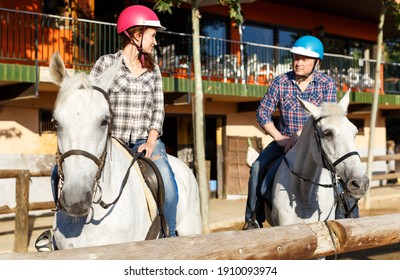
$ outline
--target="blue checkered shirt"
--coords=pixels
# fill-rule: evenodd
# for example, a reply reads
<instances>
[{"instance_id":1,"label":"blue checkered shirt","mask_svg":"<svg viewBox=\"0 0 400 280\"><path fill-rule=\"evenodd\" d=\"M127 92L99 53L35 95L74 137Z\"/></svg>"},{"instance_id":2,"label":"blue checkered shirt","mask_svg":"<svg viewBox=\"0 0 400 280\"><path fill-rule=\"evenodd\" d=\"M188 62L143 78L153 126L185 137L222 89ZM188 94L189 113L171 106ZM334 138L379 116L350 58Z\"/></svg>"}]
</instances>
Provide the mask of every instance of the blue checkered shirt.
<instances>
[{"instance_id":1,"label":"blue checkered shirt","mask_svg":"<svg viewBox=\"0 0 400 280\"><path fill-rule=\"evenodd\" d=\"M303 93L295 82L295 76L293 71L290 71L275 78L268 89L266 94L260 102L259 106L256 112L256 117L257 121L261 127L268 123L272 122L272 115L278 107L280 114L278 131L279 130L283 135L290 136L299 130L302 129L309 117L309 116L302 108L296 97L297 96L317 106L320 106L322 102L332 102L336 103L336 85L334 80L324 73L315 71L313 75L313 79Z\"/></svg>"},{"instance_id":2,"label":"blue checkered shirt","mask_svg":"<svg viewBox=\"0 0 400 280\"><path fill-rule=\"evenodd\" d=\"M156 130L161 137L165 112L164 111L164 97L162 89L162 79L159 67L156 65L152 72L146 71L138 77L135 77L128 68L124 60L122 60L122 64L108 91L112 108L114 115L112 132L115 137L127 143L134 143L139 139L147 139L149 130ZM90 73L91 77L98 77L108 68L116 62L122 54L122 50L114 54L109 54L102 56L97 60Z\"/></svg>"}]
</instances>

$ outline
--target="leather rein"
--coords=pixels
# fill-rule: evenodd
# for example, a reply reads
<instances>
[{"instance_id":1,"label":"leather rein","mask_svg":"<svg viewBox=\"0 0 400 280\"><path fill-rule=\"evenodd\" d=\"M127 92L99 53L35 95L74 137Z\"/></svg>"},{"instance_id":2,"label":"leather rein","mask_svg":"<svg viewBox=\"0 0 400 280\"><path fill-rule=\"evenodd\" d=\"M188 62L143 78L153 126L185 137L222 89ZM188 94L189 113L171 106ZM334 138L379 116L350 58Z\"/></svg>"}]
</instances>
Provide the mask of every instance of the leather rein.
<instances>
[{"instance_id":1,"label":"leather rein","mask_svg":"<svg viewBox=\"0 0 400 280\"><path fill-rule=\"evenodd\" d=\"M324 168L330 171L331 178L332 182L331 184L321 184L317 182L312 181L311 179L305 178L298 173L295 172L291 167L285 155L284 160L290 171L294 175L302 181L322 187L327 188L333 188L337 197L344 208L346 213L345 212L346 218L352 212L357 205L358 200L357 198L354 205L350 208L347 203L344 197L344 190L340 191L339 192L337 175L335 167L340 163L346 159L352 156L356 156L360 157L358 151L353 151L346 154L341 157L331 164L327 159L326 153L322 148L322 141L317 126L318 122L325 118L331 117L327 115L313 120L313 133L317 143L318 150L321 156Z\"/></svg>"}]
</instances>

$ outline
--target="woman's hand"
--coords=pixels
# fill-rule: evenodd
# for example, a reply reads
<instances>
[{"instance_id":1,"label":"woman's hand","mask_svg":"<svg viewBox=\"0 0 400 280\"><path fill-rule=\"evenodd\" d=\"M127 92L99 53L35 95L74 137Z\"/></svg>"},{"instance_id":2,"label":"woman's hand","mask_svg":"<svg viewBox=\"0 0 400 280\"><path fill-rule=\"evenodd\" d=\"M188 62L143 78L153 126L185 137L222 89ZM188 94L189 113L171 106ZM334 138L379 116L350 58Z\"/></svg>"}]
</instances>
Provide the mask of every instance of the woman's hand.
<instances>
[{"instance_id":1,"label":"woman's hand","mask_svg":"<svg viewBox=\"0 0 400 280\"><path fill-rule=\"evenodd\" d=\"M138 147L138 152L142 152L144 151L145 153L145 157L149 159L152 154L155 146L155 142L154 144L152 143L146 142L142 144Z\"/></svg>"}]
</instances>

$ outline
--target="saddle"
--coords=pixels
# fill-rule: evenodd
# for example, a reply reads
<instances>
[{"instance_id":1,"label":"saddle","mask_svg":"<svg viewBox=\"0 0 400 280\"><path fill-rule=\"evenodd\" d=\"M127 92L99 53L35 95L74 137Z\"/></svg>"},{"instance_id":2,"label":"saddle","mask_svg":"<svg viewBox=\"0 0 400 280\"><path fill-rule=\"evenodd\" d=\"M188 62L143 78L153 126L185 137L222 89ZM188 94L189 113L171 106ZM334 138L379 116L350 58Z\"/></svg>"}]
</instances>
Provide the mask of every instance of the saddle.
<instances>
[{"instance_id":1,"label":"saddle","mask_svg":"<svg viewBox=\"0 0 400 280\"><path fill-rule=\"evenodd\" d=\"M145 182L150 191L155 203L157 208L156 215L155 215L151 226L146 236L146 240L153 239L157 239L159 236L170 237L170 234L167 222L163 212L163 208L165 195L165 190L163 180L160 172L157 167L151 159L145 157L143 153L137 154L133 153L131 149L124 143L118 139L114 138L131 154L133 158L137 157L137 162L142 175ZM149 199L147 195L145 199Z\"/></svg>"}]
</instances>

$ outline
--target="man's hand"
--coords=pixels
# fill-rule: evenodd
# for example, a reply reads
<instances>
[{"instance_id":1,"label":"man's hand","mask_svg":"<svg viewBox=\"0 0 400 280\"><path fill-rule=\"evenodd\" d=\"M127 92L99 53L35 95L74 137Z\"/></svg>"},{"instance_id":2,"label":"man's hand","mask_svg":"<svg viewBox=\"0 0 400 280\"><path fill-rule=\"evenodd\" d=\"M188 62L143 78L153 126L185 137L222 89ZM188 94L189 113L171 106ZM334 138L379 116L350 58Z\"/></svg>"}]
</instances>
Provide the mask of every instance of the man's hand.
<instances>
[{"instance_id":1,"label":"man's hand","mask_svg":"<svg viewBox=\"0 0 400 280\"><path fill-rule=\"evenodd\" d=\"M300 130L298 131L291 136L286 142L284 148L284 152L287 153L296 143L297 142L302 130Z\"/></svg>"},{"instance_id":2,"label":"man's hand","mask_svg":"<svg viewBox=\"0 0 400 280\"><path fill-rule=\"evenodd\" d=\"M276 139L275 140L280 147L285 148L287 144L290 139L288 136L280 135L280 137Z\"/></svg>"}]
</instances>

